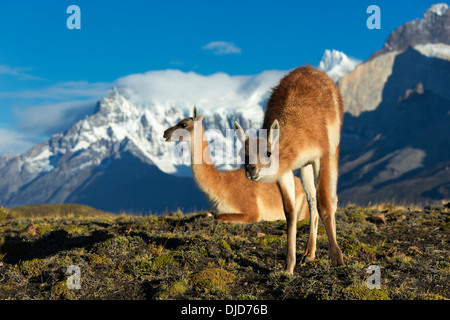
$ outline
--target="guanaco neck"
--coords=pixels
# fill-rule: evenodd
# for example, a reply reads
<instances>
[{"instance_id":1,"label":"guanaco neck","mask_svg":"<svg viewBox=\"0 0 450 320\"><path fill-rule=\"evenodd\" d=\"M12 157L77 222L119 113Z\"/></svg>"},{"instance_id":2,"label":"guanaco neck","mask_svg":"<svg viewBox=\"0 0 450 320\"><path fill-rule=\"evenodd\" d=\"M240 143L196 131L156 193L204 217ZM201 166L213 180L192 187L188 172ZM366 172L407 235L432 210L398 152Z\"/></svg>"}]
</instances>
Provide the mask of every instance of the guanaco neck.
<instances>
[{"instance_id":1,"label":"guanaco neck","mask_svg":"<svg viewBox=\"0 0 450 320\"><path fill-rule=\"evenodd\" d=\"M190 152L191 150L191 165L193 176L200 189L209 196L216 196L215 190L220 187L221 173L214 165L212 161L208 144L206 140L203 126L199 122L191 135ZM201 149L197 146L201 144ZM197 136L197 134L201 134L201 136Z\"/></svg>"}]
</instances>

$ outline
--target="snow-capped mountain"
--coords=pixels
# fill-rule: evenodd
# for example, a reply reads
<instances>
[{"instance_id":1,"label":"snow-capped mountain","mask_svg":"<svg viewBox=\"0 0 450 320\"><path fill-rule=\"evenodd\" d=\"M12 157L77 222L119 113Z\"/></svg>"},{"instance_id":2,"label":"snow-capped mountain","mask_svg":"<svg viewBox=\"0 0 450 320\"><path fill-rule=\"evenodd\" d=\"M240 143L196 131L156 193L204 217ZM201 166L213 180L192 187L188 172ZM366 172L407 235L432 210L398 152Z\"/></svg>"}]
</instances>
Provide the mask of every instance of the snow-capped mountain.
<instances>
[{"instance_id":1,"label":"snow-capped mountain","mask_svg":"<svg viewBox=\"0 0 450 320\"><path fill-rule=\"evenodd\" d=\"M163 141L163 131L183 118L191 116L194 105L205 115L203 123L207 132L209 140L224 142L225 130L232 128L236 119L246 128L260 128L269 91L288 71L268 71L252 76L231 76L221 72L207 76L175 70L163 70L131 75L118 79L107 97L98 102L95 112L22 155L0 155L0 204L8 207L38 203L80 203L115 212L123 210L140 212L174 210L179 207L185 210L208 208L208 204L190 176L190 164L173 161L172 154L175 144ZM362 63L336 50L326 50L318 68L328 73L338 84L343 95L346 112L341 143L340 200L364 204L370 201L384 201L396 196L399 201L406 199L424 201L448 197L450 154L448 124L450 113L450 43L441 40L450 29L450 11L445 4L431 6L420 21L408 23L393 32L384 48ZM221 169L232 169L232 165L214 163ZM216 160L222 158L221 150L215 150Z\"/></svg>"},{"instance_id":2,"label":"snow-capped mountain","mask_svg":"<svg viewBox=\"0 0 450 320\"><path fill-rule=\"evenodd\" d=\"M36 146L23 155L0 156L0 179L9 182L0 184L0 203L9 206L37 203L81 202L114 211L122 209L145 210L150 208L154 210L175 209L179 206L192 208L206 203L192 199L201 197L189 177L190 173L189 163L177 163L171 155L176 143L167 143L163 138L163 131L185 117L192 116L193 106L205 114L203 122L208 138L217 142L225 142L225 130L233 127L233 123L236 119L246 128L260 128L263 117L263 107L272 87L276 85L285 72L279 71L267 71L254 76L231 76L220 73L207 76L202 76L192 72L186 73L175 70L165 70L132 75L119 79L115 88L99 102L94 113L77 122L65 132L53 135L50 140ZM117 185L115 200L124 192L119 186L126 180L131 184L138 184L140 178L144 190L149 190L153 180L160 188L154 192L178 194L176 199L155 204L154 195L147 195L148 200L140 205L136 202L136 192L117 207L94 203L107 193L104 179L112 179L107 186ZM233 169L232 165L216 163L220 169ZM177 176L186 179L183 184L176 182ZM222 154L216 149L215 157L221 158ZM183 192L186 201L179 201ZM128 186L127 190L134 190L135 186ZM128 174L123 169L131 170Z\"/></svg>"},{"instance_id":3,"label":"snow-capped mountain","mask_svg":"<svg viewBox=\"0 0 450 320\"><path fill-rule=\"evenodd\" d=\"M431 12L439 16L442 16L446 14L449 9L449 6L445 3L441 3L433 5L432 5L429 10Z\"/></svg>"},{"instance_id":4,"label":"snow-capped mountain","mask_svg":"<svg viewBox=\"0 0 450 320\"><path fill-rule=\"evenodd\" d=\"M229 170L237 167L237 140L227 140L226 130L232 128L235 120L239 121L245 129L257 129L261 127L265 105L271 90L288 71L267 71L251 76L231 76L220 72L207 76L175 70L164 70L131 75L118 79L107 97L100 100L94 113L75 123L66 131L52 136L50 140L36 146L24 154L0 156L0 179L9 182L0 184L0 204L10 206L38 203L78 202L113 211L124 209L139 211L151 209L160 211L166 209L174 210L178 207L198 208L207 204L192 181L188 153L180 160L173 157L174 143L168 143L163 138L163 131L185 117L190 117L194 106L205 115L203 121L208 141L234 148L234 153L225 155L225 148L214 149L213 158L219 170ZM344 54L339 52L340 60L328 61L331 71L336 70L336 66L349 61ZM153 196L144 193L138 202L139 192L151 189L152 181L158 183L158 189L153 191ZM164 198L163 194L177 193L176 200ZM124 199L124 190L132 193ZM129 184L125 190L119 186ZM138 184L143 190L135 190ZM182 184L176 179L184 179ZM116 189L110 190L113 185Z\"/></svg>"},{"instance_id":5,"label":"snow-capped mountain","mask_svg":"<svg viewBox=\"0 0 450 320\"><path fill-rule=\"evenodd\" d=\"M389 201L407 204L414 203L437 203L448 198L450 193L450 120L450 18L450 11L445 3L432 6L425 12L422 19L408 22L391 33L382 49L377 51L366 61L337 81L344 101L345 111L341 142L339 189L340 202L344 204L350 202L361 204Z\"/></svg>"},{"instance_id":6,"label":"snow-capped mountain","mask_svg":"<svg viewBox=\"0 0 450 320\"><path fill-rule=\"evenodd\" d=\"M450 45L450 13L449 6L445 3L439 3L433 5L427 10L425 12L422 19L418 19L408 22L397 28L390 34L382 48L373 53L369 60L377 56L388 52L397 51L403 51L412 46L441 43Z\"/></svg>"},{"instance_id":7,"label":"snow-capped mountain","mask_svg":"<svg viewBox=\"0 0 450 320\"><path fill-rule=\"evenodd\" d=\"M318 66L318 69L327 73L335 82L337 81L346 74L354 70L356 66L362 62L358 59L350 58L344 53L337 50L332 50L326 49L322 58Z\"/></svg>"}]
</instances>

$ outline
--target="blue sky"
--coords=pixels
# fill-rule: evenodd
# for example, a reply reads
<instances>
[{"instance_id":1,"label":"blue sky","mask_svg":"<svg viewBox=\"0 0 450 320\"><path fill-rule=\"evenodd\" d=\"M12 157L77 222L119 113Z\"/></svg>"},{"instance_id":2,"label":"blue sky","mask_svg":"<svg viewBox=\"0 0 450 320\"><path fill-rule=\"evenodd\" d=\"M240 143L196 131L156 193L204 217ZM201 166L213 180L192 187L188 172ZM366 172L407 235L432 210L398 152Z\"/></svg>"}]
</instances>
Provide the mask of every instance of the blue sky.
<instances>
[{"instance_id":1,"label":"blue sky","mask_svg":"<svg viewBox=\"0 0 450 320\"><path fill-rule=\"evenodd\" d=\"M76 100L78 111L87 112L94 101L102 96L107 88L119 77L151 70L177 69L206 75L221 71L231 75L254 74L270 69L287 70L306 63L317 66L325 49L337 49L353 57L364 60L381 47L390 32L405 22L420 18L435 1L418 0L374 1L359 0L347 1L233 1L135 1L100 1L86 0L30 1L0 1L0 153L23 151L32 144L40 141L61 128L29 125L34 106L50 106L47 112L56 112ZM373 3L381 8L381 30L370 30L366 27L367 7ZM66 27L67 7L74 4L81 8L81 30L70 30ZM68 116L78 117L69 112Z\"/></svg>"}]
</instances>

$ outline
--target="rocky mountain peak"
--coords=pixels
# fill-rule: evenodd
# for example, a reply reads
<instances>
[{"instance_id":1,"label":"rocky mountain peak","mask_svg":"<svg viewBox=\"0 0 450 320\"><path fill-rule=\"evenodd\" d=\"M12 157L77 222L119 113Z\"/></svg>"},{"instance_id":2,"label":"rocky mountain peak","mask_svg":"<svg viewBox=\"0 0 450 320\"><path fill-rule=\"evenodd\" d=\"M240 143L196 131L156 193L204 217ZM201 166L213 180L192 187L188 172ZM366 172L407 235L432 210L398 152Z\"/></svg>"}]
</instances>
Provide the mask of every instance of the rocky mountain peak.
<instances>
[{"instance_id":1,"label":"rocky mountain peak","mask_svg":"<svg viewBox=\"0 0 450 320\"><path fill-rule=\"evenodd\" d=\"M356 59L350 58L344 53L340 51L334 49L332 50L326 49L321 60L319 64L318 69L325 72L335 81L336 81L343 76L354 69L361 61Z\"/></svg>"},{"instance_id":2,"label":"rocky mountain peak","mask_svg":"<svg viewBox=\"0 0 450 320\"><path fill-rule=\"evenodd\" d=\"M449 6L445 3L438 3L440 4L435 4L430 7L425 13L424 15L424 19L425 19L433 15L433 14L436 15L441 16L446 14L449 8Z\"/></svg>"},{"instance_id":3,"label":"rocky mountain peak","mask_svg":"<svg viewBox=\"0 0 450 320\"><path fill-rule=\"evenodd\" d=\"M424 94L425 90L424 86L422 82L423 81L419 81L413 88L409 88L405 91L404 95L399 97L397 106L401 104L401 102L405 101L410 98L413 94L417 94L421 95Z\"/></svg>"},{"instance_id":4,"label":"rocky mountain peak","mask_svg":"<svg viewBox=\"0 0 450 320\"><path fill-rule=\"evenodd\" d=\"M450 44L450 13L449 6L445 3L439 3L431 6L423 15L422 19L418 19L408 22L394 30L389 36L384 44L383 48L373 53L369 60L388 52L397 51L405 51L408 47L425 44L435 44L437 43Z\"/></svg>"}]
</instances>

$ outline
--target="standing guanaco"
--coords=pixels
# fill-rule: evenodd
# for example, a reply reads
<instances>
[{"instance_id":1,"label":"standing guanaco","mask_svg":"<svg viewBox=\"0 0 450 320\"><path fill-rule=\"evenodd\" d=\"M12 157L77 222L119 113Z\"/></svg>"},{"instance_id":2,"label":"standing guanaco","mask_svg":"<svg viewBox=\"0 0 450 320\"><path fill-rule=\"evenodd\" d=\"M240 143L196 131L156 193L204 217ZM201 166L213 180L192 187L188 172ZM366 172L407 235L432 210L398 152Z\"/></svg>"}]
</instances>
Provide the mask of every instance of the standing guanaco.
<instances>
[{"instance_id":1,"label":"standing guanaco","mask_svg":"<svg viewBox=\"0 0 450 320\"><path fill-rule=\"evenodd\" d=\"M343 119L343 102L337 86L325 73L305 65L296 69L287 74L273 90L267 105L262 128L268 130L267 139L260 137L248 137L239 124L235 122L236 133L243 144L246 159L250 159L251 154L257 152L254 163L245 162L246 177L254 181L277 182L282 195L288 229L287 234L288 246L285 271L292 274L296 263L296 241L297 221L296 200L294 194L295 186L293 170L300 169L302 183L305 190L310 211L310 232L305 254L301 257L303 262L310 261L315 258L318 219L319 215L324 223L328 238L330 257L333 265L344 265L343 257L336 238L335 214L337 207L337 185L340 136ZM269 161L263 162L259 153L269 149ZM266 169L275 163L277 169L270 173Z\"/></svg>"}]
</instances>

